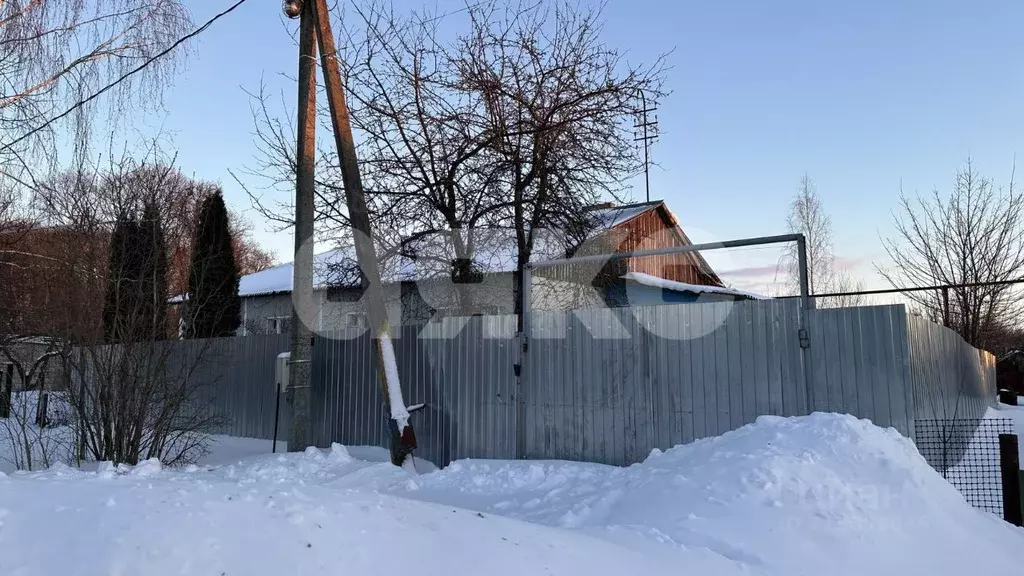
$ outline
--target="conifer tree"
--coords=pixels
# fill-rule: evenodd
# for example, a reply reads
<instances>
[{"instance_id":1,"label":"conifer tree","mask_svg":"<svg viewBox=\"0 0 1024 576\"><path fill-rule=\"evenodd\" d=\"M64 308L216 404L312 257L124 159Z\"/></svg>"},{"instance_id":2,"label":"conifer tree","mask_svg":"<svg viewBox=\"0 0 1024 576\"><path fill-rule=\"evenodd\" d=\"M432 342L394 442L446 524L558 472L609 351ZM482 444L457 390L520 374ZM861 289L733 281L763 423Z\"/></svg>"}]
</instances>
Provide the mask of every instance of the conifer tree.
<instances>
[{"instance_id":1,"label":"conifer tree","mask_svg":"<svg viewBox=\"0 0 1024 576\"><path fill-rule=\"evenodd\" d=\"M141 296L148 305L143 317L148 320L147 336L153 340L164 340L167 336L167 300L168 296L167 275L167 250L165 242L162 219L155 204L149 202L143 212L141 227L143 243L142 249L147 256L144 263Z\"/></svg>"},{"instance_id":2,"label":"conifer tree","mask_svg":"<svg viewBox=\"0 0 1024 576\"><path fill-rule=\"evenodd\" d=\"M204 199L199 215L189 271L188 294L185 323L185 335L189 338L203 338L233 336L240 325L241 302L238 293L239 279L234 253L228 213L220 190Z\"/></svg>"}]
</instances>

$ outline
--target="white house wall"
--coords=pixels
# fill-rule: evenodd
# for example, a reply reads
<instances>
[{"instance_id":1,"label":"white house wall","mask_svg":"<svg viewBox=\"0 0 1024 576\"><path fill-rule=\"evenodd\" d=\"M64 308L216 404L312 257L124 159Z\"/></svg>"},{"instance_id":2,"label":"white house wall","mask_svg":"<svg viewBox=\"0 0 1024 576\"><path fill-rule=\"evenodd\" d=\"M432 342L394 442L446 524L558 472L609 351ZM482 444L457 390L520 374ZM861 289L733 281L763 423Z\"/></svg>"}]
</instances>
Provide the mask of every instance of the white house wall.
<instances>
[{"instance_id":1,"label":"white house wall","mask_svg":"<svg viewBox=\"0 0 1024 576\"><path fill-rule=\"evenodd\" d=\"M407 287L404 292L401 284L390 284L385 287L385 297L389 321L392 325L426 323L432 318L459 314L457 288L449 279L433 279L417 282L418 297L414 297ZM559 310L603 307L604 301L601 292L592 286L534 276L533 281L532 302L535 310ZM514 310L513 273L493 273L485 275L483 283L465 286L480 313L486 315L511 314ZM352 319L348 315L364 313L362 301L345 301L355 299L356 291L337 293L342 299L328 297L328 291L319 290L314 293L315 312L311 322L314 330L328 330L346 327ZM268 334L271 318L291 318L292 304L290 293L245 297L245 334Z\"/></svg>"}]
</instances>

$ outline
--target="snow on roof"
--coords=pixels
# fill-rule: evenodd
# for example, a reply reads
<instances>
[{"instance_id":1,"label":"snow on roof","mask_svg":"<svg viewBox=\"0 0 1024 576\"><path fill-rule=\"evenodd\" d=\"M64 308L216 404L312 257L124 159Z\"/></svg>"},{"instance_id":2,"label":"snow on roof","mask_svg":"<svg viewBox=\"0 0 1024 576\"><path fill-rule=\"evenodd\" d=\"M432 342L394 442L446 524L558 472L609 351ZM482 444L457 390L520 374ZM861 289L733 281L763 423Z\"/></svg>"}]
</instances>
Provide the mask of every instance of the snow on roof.
<instances>
[{"instance_id":1,"label":"snow on roof","mask_svg":"<svg viewBox=\"0 0 1024 576\"><path fill-rule=\"evenodd\" d=\"M644 213L661 205L663 201L655 201L614 207L595 210L591 213L595 229L592 236L629 221Z\"/></svg>"},{"instance_id":2,"label":"snow on roof","mask_svg":"<svg viewBox=\"0 0 1024 576\"><path fill-rule=\"evenodd\" d=\"M337 248L314 255L314 290L324 289L333 286L355 287L360 284L354 250L349 248ZM239 296L256 296L291 292L293 284L293 262L288 262L239 278ZM382 277L387 283L416 279L415 263L407 259L401 259L392 269L380 271Z\"/></svg>"},{"instance_id":3,"label":"snow on roof","mask_svg":"<svg viewBox=\"0 0 1024 576\"><path fill-rule=\"evenodd\" d=\"M437 266L450 251L443 234L435 238L424 238L416 247L426 258L419 260L401 258L381 272L383 282L390 283L406 280L419 280L448 274L448 266ZM516 265L514 232L507 230L486 230L475 249L474 264L484 272L497 273L515 271ZM330 286L358 286L358 278L350 272L357 269L354 251L349 248L338 248L314 255L314 290L325 289ZM292 291L293 265L289 262L241 277L239 287L239 296L253 296L286 293ZM664 204L661 200L621 206L592 211L594 230L592 237ZM565 257L565 239L558 234L537 234L531 262L538 262ZM731 294L755 298L760 296L721 289ZM170 302L182 302L182 296L175 296ZM700 286L706 293L710 287Z\"/></svg>"},{"instance_id":4,"label":"snow on roof","mask_svg":"<svg viewBox=\"0 0 1024 576\"><path fill-rule=\"evenodd\" d=\"M405 258L392 259L381 271L382 280L387 283L411 280L419 280L448 275L450 268L444 261L448 252L444 247L439 247L443 241L422 243L418 246L425 257L420 260ZM350 248L338 248L314 255L314 290L326 289L331 286L356 286L360 283L355 272L358 268L354 251ZM478 243L475 250L474 265L483 271L491 273L510 272L516 270L515 245L514 236L495 234L487 241ZM288 293L292 290L293 263L288 262L239 278L239 296L252 296ZM535 238L534 254L531 260L535 262L565 257L565 248L559 244L560 237L542 234ZM173 302L181 302L181 296L170 299Z\"/></svg>"},{"instance_id":5,"label":"snow on roof","mask_svg":"<svg viewBox=\"0 0 1024 576\"><path fill-rule=\"evenodd\" d=\"M644 285L679 292L702 293L710 293L734 296L749 299L766 300L771 298L754 293L732 289L713 286L691 284L674 281L643 273L633 272L628 272L621 277Z\"/></svg>"},{"instance_id":6,"label":"snow on roof","mask_svg":"<svg viewBox=\"0 0 1024 576\"><path fill-rule=\"evenodd\" d=\"M291 292L293 284L293 263L288 262L240 278L239 287L239 295L246 296ZM314 255L314 287L322 286L326 281L326 271L330 264L336 263L344 257L344 253L339 250L332 250Z\"/></svg>"}]
</instances>

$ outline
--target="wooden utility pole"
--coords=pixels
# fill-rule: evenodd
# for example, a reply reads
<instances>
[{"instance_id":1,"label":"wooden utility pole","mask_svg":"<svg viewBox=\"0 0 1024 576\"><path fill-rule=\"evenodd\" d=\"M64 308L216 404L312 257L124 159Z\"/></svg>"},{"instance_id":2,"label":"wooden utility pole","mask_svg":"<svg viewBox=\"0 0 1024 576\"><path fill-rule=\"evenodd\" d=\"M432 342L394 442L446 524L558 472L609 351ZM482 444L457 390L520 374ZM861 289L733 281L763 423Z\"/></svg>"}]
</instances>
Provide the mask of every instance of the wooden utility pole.
<instances>
[{"instance_id":1,"label":"wooden utility pole","mask_svg":"<svg viewBox=\"0 0 1024 576\"><path fill-rule=\"evenodd\" d=\"M392 420L391 449L392 463L401 466L415 447L415 439L412 429L408 424L408 412L404 404L398 379L397 369L386 369L389 365L394 366L394 353L391 342L382 286L364 191L361 181L348 110L336 55L336 49L330 22L330 14L325 0L305 0L312 5L316 26L316 32L335 141L339 157L349 219L351 224L358 264L367 285L363 299L377 352L378 381Z\"/></svg>"},{"instance_id":2,"label":"wooden utility pole","mask_svg":"<svg viewBox=\"0 0 1024 576\"><path fill-rule=\"evenodd\" d=\"M310 397L312 332L305 322L313 318L313 252L315 133L316 111L316 34L312 4L307 1L301 6L300 19L297 123L297 157L293 281L292 299L293 305L289 367L288 399L292 414L292 432L288 442L289 451L300 451L311 445L310 422ZM292 15L287 5L286 14Z\"/></svg>"}]
</instances>

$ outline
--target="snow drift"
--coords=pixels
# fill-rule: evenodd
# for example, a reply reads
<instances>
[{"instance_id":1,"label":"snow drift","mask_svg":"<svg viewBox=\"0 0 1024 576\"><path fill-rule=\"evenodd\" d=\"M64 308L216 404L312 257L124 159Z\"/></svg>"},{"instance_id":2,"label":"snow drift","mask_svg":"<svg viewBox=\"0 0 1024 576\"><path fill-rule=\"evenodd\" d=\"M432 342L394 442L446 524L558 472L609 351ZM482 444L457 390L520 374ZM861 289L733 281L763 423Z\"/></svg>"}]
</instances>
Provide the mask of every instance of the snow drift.
<instances>
[{"instance_id":1,"label":"snow drift","mask_svg":"<svg viewBox=\"0 0 1024 576\"><path fill-rule=\"evenodd\" d=\"M994 569L1017 565L1014 551L1024 545L1024 532L973 508L921 458L912 442L891 429L882 429L854 417L820 413L801 418L762 417L754 424L720 436L652 455L644 462L625 469L555 462L509 463L463 461L416 480L422 499L441 500L461 489L468 494L460 500L481 510L535 522L576 529L616 541L648 539L682 550L705 549L750 568L772 574L892 574L903 573L962 574L985 567Z\"/></svg>"},{"instance_id":2,"label":"snow drift","mask_svg":"<svg viewBox=\"0 0 1024 576\"><path fill-rule=\"evenodd\" d=\"M971 507L924 462L908 439L849 416L818 414L801 418L762 417L756 423L718 437L652 454L645 462L626 468L571 462L458 461L443 470L417 476L386 464L386 450L336 447L299 454L260 456L184 470L161 469L156 462L89 473L65 468L0 478L0 574L65 574L388 574L408 570L418 574L842 574L912 574L953 575L990 570L1013 573L1024 545L1024 532Z\"/></svg>"}]
</instances>

